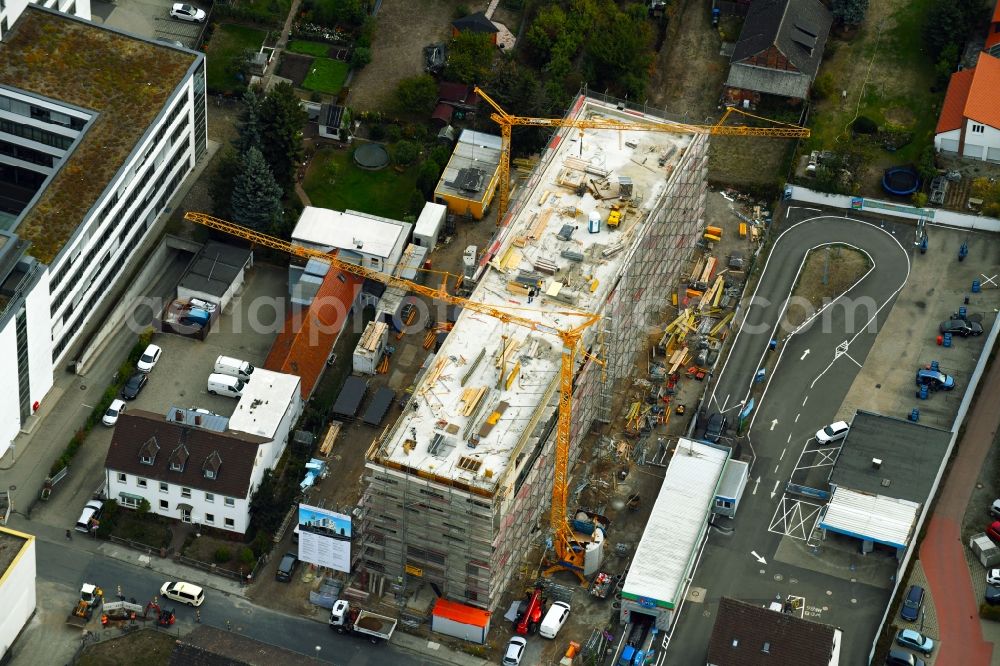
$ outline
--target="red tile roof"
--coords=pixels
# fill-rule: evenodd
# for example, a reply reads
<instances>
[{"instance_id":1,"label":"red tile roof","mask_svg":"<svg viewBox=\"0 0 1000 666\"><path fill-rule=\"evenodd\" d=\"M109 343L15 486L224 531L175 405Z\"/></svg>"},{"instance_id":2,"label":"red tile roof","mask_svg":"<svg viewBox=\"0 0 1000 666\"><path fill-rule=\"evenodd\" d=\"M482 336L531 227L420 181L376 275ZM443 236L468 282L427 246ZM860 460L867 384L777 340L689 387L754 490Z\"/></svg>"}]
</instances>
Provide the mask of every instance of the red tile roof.
<instances>
[{"instance_id":1,"label":"red tile roof","mask_svg":"<svg viewBox=\"0 0 1000 666\"><path fill-rule=\"evenodd\" d=\"M298 375L301 379L301 391L303 399L308 399L323 370L335 342L346 323L348 314L360 291L364 280L331 267L307 312L298 316L291 315L287 317L284 328L277 337L263 366L270 370Z\"/></svg>"},{"instance_id":2,"label":"red tile roof","mask_svg":"<svg viewBox=\"0 0 1000 666\"><path fill-rule=\"evenodd\" d=\"M1000 0L998 0L997 4L994 11L991 21L993 23L1000 23Z\"/></svg>"},{"instance_id":3,"label":"red tile roof","mask_svg":"<svg viewBox=\"0 0 1000 666\"><path fill-rule=\"evenodd\" d=\"M962 128L963 114L966 101L972 84L974 69L967 69L954 73L951 77L935 132L940 133Z\"/></svg>"},{"instance_id":4,"label":"red tile roof","mask_svg":"<svg viewBox=\"0 0 1000 666\"><path fill-rule=\"evenodd\" d=\"M1000 91L1000 59L985 53L981 53L977 65L974 69L973 81L965 107L964 116L970 119L995 128L1000 128Z\"/></svg>"}]
</instances>

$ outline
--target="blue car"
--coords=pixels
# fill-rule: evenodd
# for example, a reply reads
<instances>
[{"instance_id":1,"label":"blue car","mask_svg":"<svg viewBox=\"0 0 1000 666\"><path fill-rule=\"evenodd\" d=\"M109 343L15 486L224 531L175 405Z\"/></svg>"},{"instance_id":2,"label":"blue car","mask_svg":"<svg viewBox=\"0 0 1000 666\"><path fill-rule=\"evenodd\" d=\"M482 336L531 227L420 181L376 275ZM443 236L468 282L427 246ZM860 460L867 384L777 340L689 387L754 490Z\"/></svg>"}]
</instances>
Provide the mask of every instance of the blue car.
<instances>
[{"instance_id":1,"label":"blue car","mask_svg":"<svg viewBox=\"0 0 1000 666\"><path fill-rule=\"evenodd\" d=\"M934 641L917 631L910 629L903 629L898 632L896 639L897 644L903 647L908 648L923 654L928 657L934 649Z\"/></svg>"},{"instance_id":2,"label":"blue car","mask_svg":"<svg viewBox=\"0 0 1000 666\"><path fill-rule=\"evenodd\" d=\"M918 619L923 602L925 593L924 588L913 584L908 590L900 611L901 618L908 621L915 621Z\"/></svg>"},{"instance_id":3,"label":"blue car","mask_svg":"<svg viewBox=\"0 0 1000 666\"><path fill-rule=\"evenodd\" d=\"M953 377L936 370L923 368L918 370L916 374L916 385L921 386L926 385L931 391L944 390L952 390L955 386L955 382Z\"/></svg>"}]
</instances>

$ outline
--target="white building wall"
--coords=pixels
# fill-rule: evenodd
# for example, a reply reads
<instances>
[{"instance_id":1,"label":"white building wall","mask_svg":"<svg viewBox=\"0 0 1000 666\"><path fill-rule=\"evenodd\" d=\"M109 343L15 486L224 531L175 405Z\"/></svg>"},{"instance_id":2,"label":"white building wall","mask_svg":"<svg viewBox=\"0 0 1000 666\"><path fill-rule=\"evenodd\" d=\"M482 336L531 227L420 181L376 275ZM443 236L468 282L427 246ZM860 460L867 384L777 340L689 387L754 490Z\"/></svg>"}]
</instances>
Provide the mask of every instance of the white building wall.
<instances>
[{"instance_id":1,"label":"white building wall","mask_svg":"<svg viewBox=\"0 0 1000 666\"><path fill-rule=\"evenodd\" d=\"M958 150L961 130L958 129L936 134L934 140L934 147L937 152L941 152L957 154Z\"/></svg>"},{"instance_id":2,"label":"white building wall","mask_svg":"<svg viewBox=\"0 0 1000 666\"><path fill-rule=\"evenodd\" d=\"M67 349L81 332L89 317L108 293L107 284L118 280L120 269L130 261L132 252L141 246L153 222L168 202L176 187L193 170L196 160L194 101L194 76L189 76L141 141L92 209L76 233L52 263L52 335L55 346L54 354L57 365L62 362ZM165 127L161 141L156 141L158 133Z\"/></svg>"},{"instance_id":3,"label":"white building wall","mask_svg":"<svg viewBox=\"0 0 1000 666\"><path fill-rule=\"evenodd\" d=\"M140 487L140 477L125 473L123 481L118 470L106 470L108 478L109 498L117 500L121 504L121 493L143 497L150 503L150 512L175 520L181 520L181 511L177 505L182 503L192 505L191 522L245 534L249 524L249 498L232 498L234 506L228 508L225 502L226 496L201 489L190 488L190 498L182 495L183 486L168 483L166 492L160 491L160 481L153 479L145 479L146 487ZM233 519L233 526L228 528L225 524L226 517ZM160 501L165 501L169 504L166 509L161 507ZM214 521L209 523L207 514L213 515ZM212 501L208 501L206 494L212 494Z\"/></svg>"},{"instance_id":4,"label":"white building wall","mask_svg":"<svg viewBox=\"0 0 1000 666\"><path fill-rule=\"evenodd\" d=\"M30 395L31 403L41 402L53 384L53 378L51 324L49 306L49 272L44 270L37 283L25 299L26 307Z\"/></svg>"},{"instance_id":5,"label":"white building wall","mask_svg":"<svg viewBox=\"0 0 1000 666\"><path fill-rule=\"evenodd\" d=\"M996 128L966 118L965 137L963 156L970 159L986 160L990 148L996 150L1000 149L1000 131ZM983 128L983 132L973 132L973 126ZM1000 161L1000 156L994 156L994 161Z\"/></svg>"},{"instance_id":6,"label":"white building wall","mask_svg":"<svg viewBox=\"0 0 1000 666\"><path fill-rule=\"evenodd\" d=\"M0 615L0 662L5 662L4 658L13 643L36 609L36 557L34 537L17 534L26 538L24 546L4 573L0 574L0 600L2 600L3 611Z\"/></svg>"},{"instance_id":7,"label":"white building wall","mask_svg":"<svg viewBox=\"0 0 1000 666\"><path fill-rule=\"evenodd\" d=\"M0 459L4 455L15 437L20 432L20 410L18 396L17 350L16 343L16 325L14 316L10 318L0 331L0 395L5 396L4 400L0 401Z\"/></svg>"},{"instance_id":8,"label":"white building wall","mask_svg":"<svg viewBox=\"0 0 1000 666\"><path fill-rule=\"evenodd\" d=\"M36 4L48 8L71 14L88 21L92 19L91 12L90 0L32 0L31 4ZM8 0L4 3L4 9L0 11L0 25L2 25L2 19L6 17L6 25L9 30L28 5L28 0ZM0 31L0 40L4 35ZM72 12L66 12L71 8Z\"/></svg>"}]
</instances>

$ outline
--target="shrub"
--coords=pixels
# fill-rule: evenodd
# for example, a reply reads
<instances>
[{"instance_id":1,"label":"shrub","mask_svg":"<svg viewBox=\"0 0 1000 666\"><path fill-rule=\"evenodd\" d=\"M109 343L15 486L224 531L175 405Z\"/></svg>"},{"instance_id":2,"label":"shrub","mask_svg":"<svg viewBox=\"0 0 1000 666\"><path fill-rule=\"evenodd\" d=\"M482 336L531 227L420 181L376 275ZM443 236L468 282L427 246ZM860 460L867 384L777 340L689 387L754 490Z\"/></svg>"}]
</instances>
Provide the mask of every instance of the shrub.
<instances>
[{"instance_id":1,"label":"shrub","mask_svg":"<svg viewBox=\"0 0 1000 666\"><path fill-rule=\"evenodd\" d=\"M862 134L873 134L878 131L878 124L871 119L865 116L860 116L852 123L852 128L855 133Z\"/></svg>"},{"instance_id":2,"label":"shrub","mask_svg":"<svg viewBox=\"0 0 1000 666\"><path fill-rule=\"evenodd\" d=\"M217 564L222 564L227 562L232 559L232 553L228 548L224 547L220 547L214 551L213 558Z\"/></svg>"},{"instance_id":3,"label":"shrub","mask_svg":"<svg viewBox=\"0 0 1000 666\"><path fill-rule=\"evenodd\" d=\"M912 199L913 205L917 207L922 208L926 206L928 201L928 196L926 193L917 191L912 195Z\"/></svg>"},{"instance_id":4,"label":"shrub","mask_svg":"<svg viewBox=\"0 0 1000 666\"><path fill-rule=\"evenodd\" d=\"M249 547L243 547L240 552L239 558L242 564L248 567L252 567L256 559L253 550Z\"/></svg>"},{"instance_id":5,"label":"shrub","mask_svg":"<svg viewBox=\"0 0 1000 666\"><path fill-rule=\"evenodd\" d=\"M414 189L410 199L409 211L414 214L418 214L423 208L427 201L422 192L418 189Z\"/></svg>"},{"instance_id":6,"label":"shrub","mask_svg":"<svg viewBox=\"0 0 1000 666\"><path fill-rule=\"evenodd\" d=\"M813 87L814 96L818 99L826 99L832 96L835 91L835 86L833 78L830 73L824 73L816 78Z\"/></svg>"},{"instance_id":7,"label":"shrub","mask_svg":"<svg viewBox=\"0 0 1000 666\"><path fill-rule=\"evenodd\" d=\"M369 126L368 131L369 137L374 141L380 141L384 139L386 134L384 125L378 124L373 124Z\"/></svg>"},{"instance_id":8,"label":"shrub","mask_svg":"<svg viewBox=\"0 0 1000 666\"><path fill-rule=\"evenodd\" d=\"M352 68L357 69L361 69L371 62L372 58L372 53L370 47L356 47L352 53L350 63Z\"/></svg>"},{"instance_id":9,"label":"shrub","mask_svg":"<svg viewBox=\"0 0 1000 666\"><path fill-rule=\"evenodd\" d=\"M396 164L404 166L412 164L419 154L419 150L416 144L405 140L401 140L393 145L392 150L393 159Z\"/></svg>"},{"instance_id":10,"label":"shrub","mask_svg":"<svg viewBox=\"0 0 1000 666\"><path fill-rule=\"evenodd\" d=\"M402 136L402 130L399 125L391 124L385 127L385 136L387 141L391 143L395 143L401 140Z\"/></svg>"},{"instance_id":11,"label":"shrub","mask_svg":"<svg viewBox=\"0 0 1000 666\"><path fill-rule=\"evenodd\" d=\"M140 516L144 516L148 514L151 509L151 506L148 500L143 497L139 502L136 508L136 513Z\"/></svg>"},{"instance_id":12,"label":"shrub","mask_svg":"<svg viewBox=\"0 0 1000 666\"><path fill-rule=\"evenodd\" d=\"M1000 621L1000 606L996 606L984 603L982 603L979 608L979 614L981 618L993 621Z\"/></svg>"}]
</instances>

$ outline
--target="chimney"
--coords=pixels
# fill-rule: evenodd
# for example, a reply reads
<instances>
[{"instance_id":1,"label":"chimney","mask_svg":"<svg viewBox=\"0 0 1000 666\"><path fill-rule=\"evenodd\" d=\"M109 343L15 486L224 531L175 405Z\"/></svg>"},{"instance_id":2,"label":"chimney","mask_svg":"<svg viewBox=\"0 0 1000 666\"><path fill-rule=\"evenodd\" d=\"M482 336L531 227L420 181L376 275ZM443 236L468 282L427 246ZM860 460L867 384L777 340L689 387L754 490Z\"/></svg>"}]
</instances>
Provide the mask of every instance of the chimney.
<instances>
[{"instance_id":1,"label":"chimney","mask_svg":"<svg viewBox=\"0 0 1000 666\"><path fill-rule=\"evenodd\" d=\"M882 463L882 459L876 458L872 458L872 469L876 471L880 470Z\"/></svg>"}]
</instances>

